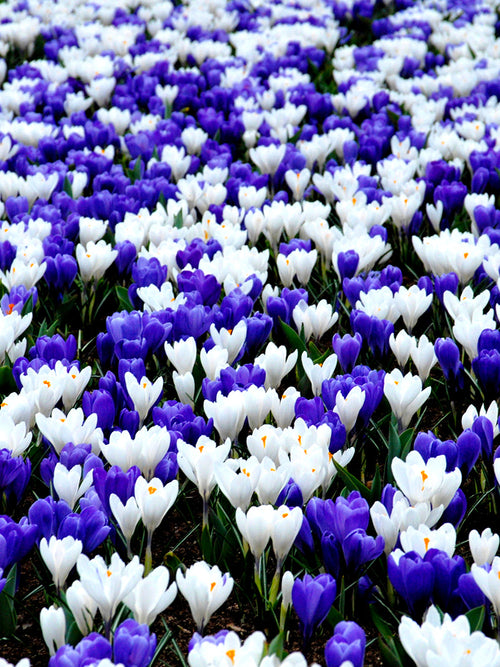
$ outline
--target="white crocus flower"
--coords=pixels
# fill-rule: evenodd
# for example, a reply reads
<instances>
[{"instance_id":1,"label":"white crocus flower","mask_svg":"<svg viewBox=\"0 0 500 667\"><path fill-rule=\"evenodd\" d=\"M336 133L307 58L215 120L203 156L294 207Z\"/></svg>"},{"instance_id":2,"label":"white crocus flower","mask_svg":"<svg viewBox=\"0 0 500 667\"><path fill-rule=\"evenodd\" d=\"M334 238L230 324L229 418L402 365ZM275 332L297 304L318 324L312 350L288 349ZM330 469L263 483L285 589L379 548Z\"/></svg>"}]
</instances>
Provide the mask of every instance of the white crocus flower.
<instances>
[{"instance_id":1,"label":"white crocus flower","mask_svg":"<svg viewBox=\"0 0 500 667\"><path fill-rule=\"evenodd\" d=\"M469 546L475 564L479 566L491 563L497 552L500 542L500 535L492 533L491 528L487 528L482 531L481 536L475 528L469 534Z\"/></svg>"},{"instance_id":2,"label":"white crocus flower","mask_svg":"<svg viewBox=\"0 0 500 667\"><path fill-rule=\"evenodd\" d=\"M66 623L64 611L62 607L57 608L53 605L48 608L42 608L40 615L40 622L43 638L49 650L49 654L53 656L59 648L65 644Z\"/></svg>"},{"instance_id":3,"label":"white crocus flower","mask_svg":"<svg viewBox=\"0 0 500 667\"><path fill-rule=\"evenodd\" d=\"M417 369L420 378L423 383L427 379L432 368L437 362L437 358L434 351L434 344L428 340L427 336L423 335L417 341L413 339L410 352L413 361Z\"/></svg>"},{"instance_id":4,"label":"white crocus flower","mask_svg":"<svg viewBox=\"0 0 500 667\"><path fill-rule=\"evenodd\" d=\"M134 409L138 412L141 425L144 420L161 395L163 387L163 378L160 376L153 384L145 375L139 382L131 372L125 372L125 381L126 389L134 405Z\"/></svg>"},{"instance_id":5,"label":"white crocus flower","mask_svg":"<svg viewBox=\"0 0 500 667\"><path fill-rule=\"evenodd\" d=\"M295 201L301 201L305 190L309 184L311 173L309 169L305 168L298 172L290 169L285 172L285 180L293 195Z\"/></svg>"},{"instance_id":6,"label":"white crocus flower","mask_svg":"<svg viewBox=\"0 0 500 667\"><path fill-rule=\"evenodd\" d=\"M98 453L98 448L103 439L102 429L97 428L97 414L92 413L85 419L82 408L73 408L66 414L57 408L53 408L50 418L39 413L36 416L36 423L43 436L49 440L59 455L65 445L70 442L77 443L91 443L93 453Z\"/></svg>"},{"instance_id":7,"label":"white crocus flower","mask_svg":"<svg viewBox=\"0 0 500 667\"><path fill-rule=\"evenodd\" d=\"M205 413L208 418L213 418L215 427L220 437L221 441L227 438L231 441L235 441L243 426L246 417L244 392L232 389L226 397L220 392L218 393L215 401L211 401L205 400L203 405Z\"/></svg>"},{"instance_id":8,"label":"white crocus flower","mask_svg":"<svg viewBox=\"0 0 500 667\"><path fill-rule=\"evenodd\" d=\"M218 378L221 369L228 367L228 350L222 347L216 345L208 351L203 347L200 353L200 360L205 374L210 380L214 380Z\"/></svg>"},{"instance_id":9,"label":"white crocus flower","mask_svg":"<svg viewBox=\"0 0 500 667\"><path fill-rule=\"evenodd\" d=\"M177 371L173 371L172 376L173 383L180 402L191 405L194 409L195 404L194 400L195 392L195 382L194 377L190 371L180 375Z\"/></svg>"},{"instance_id":10,"label":"white crocus flower","mask_svg":"<svg viewBox=\"0 0 500 667\"><path fill-rule=\"evenodd\" d=\"M263 504L250 507L246 513L240 508L236 508L236 523L241 534L244 539L248 544L251 552L255 559L256 569L258 568L258 563L272 535L275 509L269 504Z\"/></svg>"},{"instance_id":11,"label":"white crocus flower","mask_svg":"<svg viewBox=\"0 0 500 667\"><path fill-rule=\"evenodd\" d=\"M254 430L247 438L246 443L249 453L260 462L266 457L278 463L278 457L282 442L282 436L283 432L281 428L275 427L269 424L264 424L259 428Z\"/></svg>"},{"instance_id":12,"label":"white crocus flower","mask_svg":"<svg viewBox=\"0 0 500 667\"><path fill-rule=\"evenodd\" d=\"M66 591L66 600L69 608L73 616L82 635L87 635L92 629L95 615L97 611L97 603L87 592L80 580L76 580Z\"/></svg>"},{"instance_id":13,"label":"white crocus flower","mask_svg":"<svg viewBox=\"0 0 500 667\"><path fill-rule=\"evenodd\" d=\"M304 326L304 336L307 342L312 335L315 339L320 339L326 331L330 329L338 320L338 313L333 313L332 307L323 300L316 305L307 306L309 305L302 299L295 307L292 313L292 317L299 333Z\"/></svg>"},{"instance_id":14,"label":"white crocus flower","mask_svg":"<svg viewBox=\"0 0 500 667\"><path fill-rule=\"evenodd\" d=\"M385 506L380 501L376 501L370 509L370 515L377 534L384 536L385 546L384 550L387 556L393 549L396 544L400 531L407 530L410 526L417 527L424 524L430 527L434 526L440 518L444 509L442 505L432 510L430 503L426 502L421 502L411 505L409 500L398 490L395 494L393 500L393 506L390 516Z\"/></svg>"},{"instance_id":15,"label":"white crocus flower","mask_svg":"<svg viewBox=\"0 0 500 667\"><path fill-rule=\"evenodd\" d=\"M113 250L110 244L107 244L103 239L96 243L89 241L85 246L78 244L75 251L81 277L83 282L98 281L115 260L118 254L118 250Z\"/></svg>"},{"instance_id":16,"label":"white crocus flower","mask_svg":"<svg viewBox=\"0 0 500 667\"><path fill-rule=\"evenodd\" d=\"M82 465L75 465L69 470L62 464L58 462L55 467L53 477L53 487L60 499L65 501L69 506L73 510L78 500L91 486L93 479L93 470L88 471L82 481Z\"/></svg>"},{"instance_id":17,"label":"white crocus flower","mask_svg":"<svg viewBox=\"0 0 500 667\"><path fill-rule=\"evenodd\" d=\"M116 494L112 493L109 498L109 505L115 519L126 541L128 554L131 559L131 553L130 544L131 540L141 516L141 511L134 496L131 496L124 505Z\"/></svg>"},{"instance_id":18,"label":"white crocus flower","mask_svg":"<svg viewBox=\"0 0 500 667\"><path fill-rule=\"evenodd\" d=\"M281 428L285 428L289 426L295 417L295 404L301 393L294 387L287 387L279 400L275 401L275 402L271 409L274 418L278 427Z\"/></svg>"},{"instance_id":19,"label":"white crocus flower","mask_svg":"<svg viewBox=\"0 0 500 667\"><path fill-rule=\"evenodd\" d=\"M354 427L360 411L364 404L366 396L366 392L356 385L348 393L345 398L339 390L336 395L335 406L333 411L339 415L341 421L345 427L348 435Z\"/></svg>"},{"instance_id":20,"label":"white crocus flower","mask_svg":"<svg viewBox=\"0 0 500 667\"><path fill-rule=\"evenodd\" d=\"M164 485L157 477L149 481L141 476L137 478L134 489L134 496L140 511L143 523L149 533L152 533L161 523L166 514L175 502L178 492L178 481L174 480Z\"/></svg>"},{"instance_id":21,"label":"white crocus flower","mask_svg":"<svg viewBox=\"0 0 500 667\"><path fill-rule=\"evenodd\" d=\"M212 567L203 561L198 561L188 568L184 575L179 568L176 574L176 581L179 590L189 603L191 612L199 633L202 634L212 615L228 598L232 590L234 582L229 573L223 574L217 566Z\"/></svg>"},{"instance_id":22,"label":"white crocus flower","mask_svg":"<svg viewBox=\"0 0 500 667\"><path fill-rule=\"evenodd\" d=\"M63 587L70 572L75 565L79 556L82 551L82 542L69 535L61 539L52 536L48 542L45 537L41 538L39 549L44 562L51 573L57 592Z\"/></svg>"},{"instance_id":23,"label":"white crocus flower","mask_svg":"<svg viewBox=\"0 0 500 667\"><path fill-rule=\"evenodd\" d=\"M244 412L250 428L255 429L260 428L266 420L273 406L278 399L277 394L275 389L266 389L263 387L258 387L252 384L243 392L244 408Z\"/></svg>"},{"instance_id":24,"label":"white crocus flower","mask_svg":"<svg viewBox=\"0 0 500 667\"><path fill-rule=\"evenodd\" d=\"M196 361L197 352L196 341L192 336L184 340L176 341L171 344L165 342L164 346L165 352L169 361L175 368L177 372L181 375L188 373L192 373L194 365Z\"/></svg>"},{"instance_id":25,"label":"white crocus flower","mask_svg":"<svg viewBox=\"0 0 500 667\"><path fill-rule=\"evenodd\" d=\"M77 568L81 582L87 592L96 602L105 624L109 626L119 604L134 588L143 576L144 565L140 564L138 556L134 556L126 566L116 552L112 556L108 565L101 556L97 556L90 560L86 555L81 554L77 562Z\"/></svg>"},{"instance_id":26,"label":"white crocus flower","mask_svg":"<svg viewBox=\"0 0 500 667\"><path fill-rule=\"evenodd\" d=\"M205 436L201 436L198 440L195 446L187 443L179 439L177 443L178 451L177 459L179 467L189 480L196 485L203 501L204 513L204 518L207 518L208 507L207 506L210 495L216 483L215 474L215 464L224 462L229 454L231 447L231 442L228 438L222 445L217 446L216 443Z\"/></svg>"},{"instance_id":27,"label":"white crocus flower","mask_svg":"<svg viewBox=\"0 0 500 667\"><path fill-rule=\"evenodd\" d=\"M270 145L266 146L260 146L250 149L249 154L251 159L263 174L270 174L272 177L276 172L280 164L284 157L286 150L286 146L282 145L278 146L274 145Z\"/></svg>"},{"instance_id":28,"label":"white crocus flower","mask_svg":"<svg viewBox=\"0 0 500 667\"><path fill-rule=\"evenodd\" d=\"M488 665L488 667L500 667L500 649L496 641L487 637L480 631L471 632L469 622L465 615L459 616L453 620L447 613L443 617L435 606L431 606L427 612L424 620L421 626L416 622L408 617L404 616L399 626L399 636L405 650L415 663L417 667L430 667L458 665L462 667L475 667L479 665Z\"/></svg>"},{"instance_id":29,"label":"white crocus flower","mask_svg":"<svg viewBox=\"0 0 500 667\"><path fill-rule=\"evenodd\" d=\"M217 330L213 323L210 327L210 335L216 345L220 348L226 349L228 353L227 363L231 365L238 355L246 340L247 330L246 320L240 320L232 330L228 330L224 328Z\"/></svg>"},{"instance_id":30,"label":"white crocus flower","mask_svg":"<svg viewBox=\"0 0 500 667\"><path fill-rule=\"evenodd\" d=\"M355 305L356 309L364 312L368 315L381 319L388 320L395 323L400 316L400 312L396 304L392 290L388 286L384 286L379 289L372 289L367 292L360 291L359 298Z\"/></svg>"},{"instance_id":31,"label":"white crocus flower","mask_svg":"<svg viewBox=\"0 0 500 667\"><path fill-rule=\"evenodd\" d=\"M461 316L467 319L472 319L475 312L482 314L490 299L490 294L489 290L484 290L475 297L471 286L466 286L459 297L447 289L443 294L443 302L447 311L454 320Z\"/></svg>"},{"instance_id":32,"label":"white crocus flower","mask_svg":"<svg viewBox=\"0 0 500 667\"><path fill-rule=\"evenodd\" d=\"M405 552L414 551L423 558L429 549L438 549L447 553L447 555L452 559L456 543L456 532L452 524L446 523L435 530L431 530L427 525L422 524L416 528L410 525L406 531L401 532L400 538L402 547Z\"/></svg>"},{"instance_id":33,"label":"white crocus flower","mask_svg":"<svg viewBox=\"0 0 500 667\"><path fill-rule=\"evenodd\" d=\"M390 403L393 414L396 416L401 430L406 429L412 417L420 408L428 398L431 392L431 386L422 390L422 382L420 378L409 373L404 376L397 368L390 373L386 373L384 380L384 394Z\"/></svg>"},{"instance_id":34,"label":"white crocus flower","mask_svg":"<svg viewBox=\"0 0 500 667\"><path fill-rule=\"evenodd\" d=\"M317 396L321 395L322 382L329 379L333 376L337 363L337 354L330 354L322 364L315 364L309 357L306 351L304 351L301 356L302 365L307 376L311 384L313 395Z\"/></svg>"},{"instance_id":35,"label":"white crocus flower","mask_svg":"<svg viewBox=\"0 0 500 667\"><path fill-rule=\"evenodd\" d=\"M32 438L32 433L27 431L26 423L22 422L16 424L10 415L7 413L0 412L0 449L8 449L14 457L19 456L28 448Z\"/></svg>"},{"instance_id":36,"label":"white crocus flower","mask_svg":"<svg viewBox=\"0 0 500 667\"><path fill-rule=\"evenodd\" d=\"M396 336L392 333L390 334L389 343L391 349L397 360L398 364L401 368L404 368L409 358L414 341L414 337L410 336L403 328Z\"/></svg>"},{"instance_id":37,"label":"white crocus flower","mask_svg":"<svg viewBox=\"0 0 500 667\"><path fill-rule=\"evenodd\" d=\"M298 356L298 351L294 350L291 354L287 356L287 348L283 345L279 347L271 341L267 346L265 352L255 359L255 364L265 369L266 373L265 385L266 389L272 387L276 388L280 385L283 379L295 366Z\"/></svg>"},{"instance_id":38,"label":"white crocus flower","mask_svg":"<svg viewBox=\"0 0 500 667\"><path fill-rule=\"evenodd\" d=\"M277 571L280 571L283 563L286 558L301 528L303 519L302 509L298 506L291 509L283 505L274 511L271 535L271 540L274 552L277 562Z\"/></svg>"},{"instance_id":39,"label":"white crocus flower","mask_svg":"<svg viewBox=\"0 0 500 667\"><path fill-rule=\"evenodd\" d=\"M398 292L394 293L394 303L401 315L405 325L410 332L416 324L423 313L427 311L432 302L433 295L426 293L425 289L421 289L416 285L412 285L410 288L400 287Z\"/></svg>"},{"instance_id":40,"label":"white crocus flower","mask_svg":"<svg viewBox=\"0 0 500 667\"><path fill-rule=\"evenodd\" d=\"M110 434L109 443L100 442L99 445L103 455L111 465L117 465L125 472L135 465L139 467L143 476L148 479L152 478L156 467L170 449L170 434L166 427L156 425L150 428L143 426L133 438L128 431L114 431Z\"/></svg>"},{"instance_id":41,"label":"white crocus flower","mask_svg":"<svg viewBox=\"0 0 500 667\"><path fill-rule=\"evenodd\" d=\"M500 617L500 557L496 556L493 559L490 570L488 571L482 567L478 566L476 563L472 564L471 571L475 581L485 596L489 599L493 606L496 615Z\"/></svg>"},{"instance_id":42,"label":"white crocus flower","mask_svg":"<svg viewBox=\"0 0 500 667\"><path fill-rule=\"evenodd\" d=\"M233 665L236 667L246 665L253 667L261 664L261 658L265 649L265 637L263 633L258 631L254 632L242 643L235 632L231 631L226 634L222 641L214 642L210 636L196 643L191 649L188 656L188 662L191 667L197 666L199 667L213 665L226 666Z\"/></svg>"},{"instance_id":43,"label":"white crocus flower","mask_svg":"<svg viewBox=\"0 0 500 667\"><path fill-rule=\"evenodd\" d=\"M447 474L446 469L446 457L442 455L430 458L425 462L419 452L413 450L408 453L405 461L396 457L392 462L391 467L396 483L412 505L421 502L430 502L433 508L443 505L444 510L447 507L460 485L462 477L459 467Z\"/></svg>"},{"instance_id":44,"label":"white crocus flower","mask_svg":"<svg viewBox=\"0 0 500 667\"><path fill-rule=\"evenodd\" d=\"M134 617L137 622L142 625L151 625L155 620L158 614L162 612L172 603L176 596L177 592L177 586L174 581L169 587L169 581L170 577L168 569L163 566L159 566L150 572L147 576L140 580L131 592L124 598L124 602L132 611Z\"/></svg>"},{"instance_id":45,"label":"white crocus flower","mask_svg":"<svg viewBox=\"0 0 500 667\"><path fill-rule=\"evenodd\" d=\"M246 460L240 460L239 465L240 471L236 472L232 467L227 460L223 463L216 464L214 468L214 472L217 484L222 492L228 499L231 504L234 508L240 507L243 511L247 510L260 477L260 469L258 460L253 456Z\"/></svg>"},{"instance_id":46,"label":"white crocus flower","mask_svg":"<svg viewBox=\"0 0 500 667\"><path fill-rule=\"evenodd\" d=\"M491 309L484 314L477 310L473 313L471 319L460 315L455 321L452 331L455 338L462 346L467 354L470 360L477 356L478 352L478 341L482 332L487 329L495 330L497 325L494 316L493 310Z\"/></svg>"}]
</instances>

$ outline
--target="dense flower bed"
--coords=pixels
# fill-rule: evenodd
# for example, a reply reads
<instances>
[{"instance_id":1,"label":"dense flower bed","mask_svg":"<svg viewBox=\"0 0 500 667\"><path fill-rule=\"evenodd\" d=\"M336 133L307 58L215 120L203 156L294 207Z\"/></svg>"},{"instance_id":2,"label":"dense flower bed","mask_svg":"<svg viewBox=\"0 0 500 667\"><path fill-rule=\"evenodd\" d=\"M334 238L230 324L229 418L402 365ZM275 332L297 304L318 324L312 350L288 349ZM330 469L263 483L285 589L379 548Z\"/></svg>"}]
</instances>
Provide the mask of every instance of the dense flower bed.
<instances>
[{"instance_id":1,"label":"dense flower bed","mask_svg":"<svg viewBox=\"0 0 500 667\"><path fill-rule=\"evenodd\" d=\"M0 310L0 632L4 665L18 665L146 667L150 665L304 667L313 660L331 667L369 665L499 665L500 566L498 525L500 348L500 31L496 0L351 1L261 0L40 2L19 0L0 3ZM31 649L25 628L42 635L48 650ZM26 609L36 610L36 627L19 621ZM188 625L189 645L179 640L179 626Z\"/></svg>"}]
</instances>

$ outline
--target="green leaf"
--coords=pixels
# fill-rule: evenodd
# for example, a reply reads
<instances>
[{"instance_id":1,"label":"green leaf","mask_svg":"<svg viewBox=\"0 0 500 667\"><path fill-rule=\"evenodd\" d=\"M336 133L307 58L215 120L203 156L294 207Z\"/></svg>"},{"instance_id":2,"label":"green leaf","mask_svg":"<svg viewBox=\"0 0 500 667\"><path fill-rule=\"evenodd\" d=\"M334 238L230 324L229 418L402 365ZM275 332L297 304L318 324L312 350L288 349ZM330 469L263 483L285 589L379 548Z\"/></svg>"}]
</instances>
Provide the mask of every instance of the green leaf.
<instances>
[{"instance_id":1,"label":"green leaf","mask_svg":"<svg viewBox=\"0 0 500 667\"><path fill-rule=\"evenodd\" d=\"M8 395L13 392L17 392L17 386L12 373L12 368L8 366L2 366L0 369L0 394Z\"/></svg>"},{"instance_id":2,"label":"green leaf","mask_svg":"<svg viewBox=\"0 0 500 667\"><path fill-rule=\"evenodd\" d=\"M175 214L174 219L174 226L179 229L181 229L182 228L184 223L183 218L183 214L181 210L180 210Z\"/></svg>"},{"instance_id":3,"label":"green leaf","mask_svg":"<svg viewBox=\"0 0 500 667\"><path fill-rule=\"evenodd\" d=\"M63 184L63 191L67 194L73 199L73 196L72 185L68 177L69 176L65 176Z\"/></svg>"},{"instance_id":4,"label":"green leaf","mask_svg":"<svg viewBox=\"0 0 500 667\"><path fill-rule=\"evenodd\" d=\"M59 325L59 319L60 318L56 317L49 327L46 317L42 322L38 334L38 338L45 335L50 337L55 334L56 330Z\"/></svg>"},{"instance_id":5,"label":"green leaf","mask_svg":"<svg viewBox=\"0 0 500 667\"><path fill-rule=\"evenodd\" d=\"M135 161L133 169L129 169L129 171L128 175L133 185L133 183L141 178L142 165L142 161L140 157L137 157Z\"/></svg>"},{"instance_id":6,"label":"green leaf","mask_svg":"<svg viewBox=\"0 0 500 667\"><path fill-rule=\"evenodd\" d=\"M326 360L329 357L333 354L332 350L328 349L322 353L314 344L310 341L309 346L310 355L312 359L314 364L323 364Z\"/></svg>"},{"instance_id":7,"label":"green leaf","mask_svg":"<svg viewBox=\"0 0 500 667\"><path fill-rule=\"evenodd\" d=\"M394 629L379 615L374 607L370 604L370 614L373 622L376 628L380 634L385 640L393 638L394 634Z\"/></svg>"},{"instance_id":8,"label":"green leaf","mask_svg":"<svg viewBox=\"0 0 500 667\"><path fill-rule=\"evenodd\" d=\"M485 606L481 606L470 610L465 614L469 622L471 633L473 632L482 630L483 625L485 616Z\"/></svg>"},{"instance_id":9,"label":"green leaf","mask_svg":"<svg viewBox=\"0 0 500 667\"><path fill-rule=\"evenodd\" d=\"M386 467L387 481L391 483L394 481L391 466L393 458L398 458L405 459L411 448L414 432L414 428L408 428L402 433L398 435L395 418L393 417L390 422L389 429L388 453Z\"/></svg>"},{"instance_id":10,"label":"green leaf","mask_svg":"<svg viewBox=\"0 0 500 667\"><path fill-rule=\"evenodd\" d=\"M327 620L328 622L332 628L340 622L345 620L345 618L335 606L332 606L329 612L328 611Z\"/></svg>"},{"instance_id":11,"label":"green leaf","mask_svg":"<svg viewBox=\"0 0 500 667\"><path fill-rule=\"evenodd\" d=\"M400 458L401 454L401 442L395 425L392 420L389 426L388 454L386 462L386 476L388 483L392 483L394 480L391 467L392 460L395 458Z\"/></svg>"},{"instance_id":12,"label":"green leaf","mask_svg":"<svg viewBox=\"0 0 500 667\"><path fill-rule=\"evenodd\" d=\"M398 652L393 638L387 638L387 641L383 641L380 637L379 639L379 645L383 659L383 664L389 667L405 667Z\"/></svg>"},{"instance_id":13,"label":"green leaf","mask_svg":"<svg viewBox=\"0 0 500 667\"><path fill-rule=\"evenodd\" d=\"M401 451L400 457L405 460L411 448L413 439L414 432L414 428L409 428L400 435Z\"/></svg>"},{"instance_id":14,"label":"green leaf","mask_svg":"<svg viewBox=\"0 0 500 667\"><path fill-rule=\"evenodd\" d=\"M163 560L164 565L168 567L172 574L172 577L175 578L176 572L180 567L183 571L184 567L183 563L176 554L172 550L164 555Z\"/></svg>"},{"instance_id":15,"label":"green leaf","mask_svg":"<svg viewBox=\"0 0 500 667\"><path fill-rule=\"evenodd\" d=\"M284 333L288 341L291 345L293 349L298 350L300 354L303 352L307 352L307 349L305 341L301 336L299 336L295 330L280 319L280 323Z\"/></svg>"},{"instance_id":16,"label":"green leaf","mask_svg":"<svg viewBox=\"0 0 500 667\"><path fill-rule=\"evenodd\" d=\"M129 299L128 294L127 288L116 284L115 289L116 295L118 299L120 308L122 310L127 310L125 311L130 312L134 309Z\"/></svg>"},{"instance_id":17,"label":"green leaf","mask_svg":"<svg viewBox=\"0 0 500 667\"><path fill-rule=\"evenodd\" d=\"M66 631L66 635L65 637L66 643L70 644L74 646L82 639L82 635L78 627L77 623L73 620L68 623L68 617L67 620L68 629Z\"/></svg>"},{"instance_id":18,"label":"green leaf","mask_svg":"<svg viewBox=\"0 0 500 667\"><path fill-rule=\"evenodd\" d=\"M212 538L210 530L208 524L202 529L200 541L200 546L203 560L211 564L213 557Z\"/></svg>"},{"instance_id":19,"label":"green leaf","mask_svg":"<svg viewBox=\"0 0 500 667\"><path fill-rule=\"evenodd\" d=\"M343 467L334 459L332 459L336 469L339 476L350 491L357 490L369 503L371 500L371 490L367 487L359 480L355 476L350 473Z\"/></svg>"},{"instance_id":20,"label":"green leaf","mask_svg":"<svg viewBox=\"0 0 500 667\"><path fill-rule=\"evenodd\" d=\"M400 116L396 113L390 110L386 109L388 116L391 122L397 127Z\"/></svg>"},{"instance_id":21,"label":"green leaf","mask_svg":"<svg viewBox=\"0 0 500 667\"><path fill-rule=\"evenodd\" d=\"M379 500L381 496L381 487L382 489L380 470L377 466L372 482L371 487L371 501Z\"/></svg>"},{"instance_id":22,"label":"green leaf","mask_svg":"<svg viewBox=\"0 0 500 667\"><path fill-rule=\"evenodd\" d=\"M267 655L276 655L279 660L283 659L285 654L284 649L284 641L285 639L284 632L280 632L277 636L273 638L269 645Z\"/></svg>"},{"instance_id":23,"label":"green leaf","mask_svg":"<svg viewBox=\"0 0 500 667\"><path fill-rule=\"evenodd\" d=\"M314 361L314 363L317 363L315 359L319 359L322 355L320 351L313 341L309 341L309 351L311 356Z\"/></svg>"},{"instance_id":24,"label":"green leaf","mask_svg":"<svg viewBox=\"0 0 500 667\"><path fill-rule=\"evenodd\" d=\"M11 567L5 585L0 595L0 636L4 638L11 636L15 631L17 623L17 616L14 605L14 598L16 586L17 568L17 563Z\"/></svg>"}]
</instances>

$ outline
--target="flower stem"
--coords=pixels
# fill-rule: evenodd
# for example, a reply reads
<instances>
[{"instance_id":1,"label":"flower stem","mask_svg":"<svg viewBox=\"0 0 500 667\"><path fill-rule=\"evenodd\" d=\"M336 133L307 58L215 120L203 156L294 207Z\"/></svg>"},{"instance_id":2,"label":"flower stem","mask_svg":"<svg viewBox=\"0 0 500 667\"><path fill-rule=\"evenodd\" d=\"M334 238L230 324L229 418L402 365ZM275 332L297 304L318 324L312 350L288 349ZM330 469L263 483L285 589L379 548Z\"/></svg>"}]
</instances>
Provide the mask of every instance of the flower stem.
<instances>
[{"instance_id":1,"label":"flower stem","mask_svg":"<svg viewBox=\"0 0 500 667\"><path fill-rule=\"evenodd\" d=\"M147 536L147 543L145 557L144 572L144 576L147 576L151 572L152 568L152 531L148 531Z\"/></svg>"},{"instance_id":2,"label":"flower stem","mask_svg":"<svg viewBox=\"0 0 500 667\"><path fill-rule=\"evenodd\" d=\"M276 602L281 580L281 565L282 564L278 563L271 585L269 596L269 605L272 609Z\"/></svg>"}]
</instances>

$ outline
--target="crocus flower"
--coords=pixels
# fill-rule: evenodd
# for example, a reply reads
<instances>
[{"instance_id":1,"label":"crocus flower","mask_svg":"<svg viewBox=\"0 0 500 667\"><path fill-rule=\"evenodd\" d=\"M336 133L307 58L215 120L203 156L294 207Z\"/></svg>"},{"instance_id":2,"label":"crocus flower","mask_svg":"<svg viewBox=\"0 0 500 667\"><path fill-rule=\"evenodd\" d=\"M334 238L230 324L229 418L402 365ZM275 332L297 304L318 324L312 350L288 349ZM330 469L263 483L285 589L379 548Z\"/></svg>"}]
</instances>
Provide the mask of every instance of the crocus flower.
<instances>
[{"instance_id":1,"label":"crocus flower","mask_svg":"<svg viewBox=\"0 0 500 667\"><path fill-rule=\"evenodd\" d=\"M496 667L500 666L500 650L496 641L485 636L482 632L476 631L471 633L468 618L464 616L459 616L454 620L446 613L442 619L439 610L431 605L421 626L413 620L405 616L402 620L399 627L399 635L404 648L418 667L429 667L436 664L450 665L459 664L468 667L481 664Z\"/></svg>"},{"instance_id":2,"label":"crocus flower","mask_svg":"<svg viewBox=\"0 0 500 667\"><path fill-rule=\"evenodd\" d=\"M325 619L332 606L336 596L336 583L334 578L328 574L320 574L314 578L310 575L306 574L303 579L296 578L292 590L292 604L299 618L305 648L309 645L310 640L314 631Z\"/></svg>"},{"instance_id":3,"label":"crocus flower","mask_svg":"<svg viewBox=\"0 0 500 667\"><path fill-rule=\"evenodd\" d=\"M418 376L414 376L409 373L404 376L397 368L390 373L386 374L384 380L384 393L390 404L392 411L396 417L400 426L400 430L404 430L408 425L412 417L425 402L428 398L431 392L431 386L422 390L422 381Z\"/></svg>"},{"instance_id":4,"label":"crocus flower","mask_svg":"<svg viewBox=\"0 0 500 667\"><path fill-rule=\"evenodd\" d=\"M493 560L489 571L484 568L479 566L474 563L470 569L475 581L485 596L489 599L493 606L496 615L500 617L500 557L494 556Z\"/></svg>"},{"instance_id":5,"label":"crocus flower","mask_svg":"<svg viewBox=\"0 0 500 667\"><path fill-rule=\"evenodd\" d=\"M158 614L165 610L173 601L177 593L177 585L173 582L169 587L169 571L163 566L159 566L150 572L147 576L140 580L133 590L125 597L124 602L132 611L137 622L146 625L151 625L154 621Z\"/></svg>"},{"instance_id":6,"label":"crocus flower","mask_svg":"<svg viewBox=\"0 0 500 667\"><path fill-rule=\"evenodd\" d=\"M83 554L78 558L77 567L81 582L87 592L96 602L108 630L119 603L130 593L140 580L143 574L144 566L140 564L138 556L134 556L126 566L117 553L113 553L109 566L100 555L91 560Z\"/></svg>"},{"instance_id":7,"label":"crocus flower","mask_svg":"<svg viewBox=\"0 0 500 667\"><path fill-rule=\"evenodd\" d=\"M57 608L53 605L48 608L42 608L40 615L40 623L44 640L49 650L50 655L53 656L56 652L65 642L66 623L64 611L62 607Z\"/></svg>"},{"instance_id":8,"label":"crocus flower","mask_svg":"<svg viewBox=\"0 0 500 667\"><path fill-rule=\"evenodd\" d=\"M42 538L40 542L40 553L47 567L51 573L57 592L64 586L67 576L76 563L82 551L82 544L80 540L75 540L72 536L67 536L60 540L53 535L47 543L46 538Z\"/></svg>"},{"instance_id":9,"label":"crocus flower","mask_svg":"<svg viewBox=\"0 0 500 667\"><path fill-rule=\"evenodd\" d=\"M333 637L327 643L325 647L325 658L327 667L340 667L348 661L355 667L362 667L364 662L364 658L366 643L366 636L364 630L354 622L350 621L342 621L335 626Z\"/></svg>"},{"instance_id":10,"label":"crocus flower","mask_svg":"<svg viewBox=\"0 0 500 667\"><path fill-rule=\"evenodd\" d=\"M482 531L481 536L475 528L469 534L469 544L472 556L475 564L481 566L487 563L491 564L491 563L497 552L500 542L500 535L492 533L491 528L487 528Z\"/></svg>"},{"instance_id":11,"label":"crocus flower","mask_svg":"<svg viewBox=\"0 0 500 667\"><path fill-rule=\"evenodd\" d=\"M178 589L188 601L192 615L199 633L202 634L212 615L228 598L232 590L234 582L228 573L223 574L217 566L210 567L205 561L198 561L186 570L185 574L178 568L176 578Z\"/></svg>"},{"instance_id":12,"label":"crocus flower","mask_svg":"<svg viewBox=\"0 0 500 667\"><path fill-rule=\"evenodd\" d=\"M113 651L115 664L122 664L128 667L149 667L156 648L156 634L150 634L147 625L140 625L135 619L127 619L118 626L114 634L113 643Z\"/></svg>"}]
</instances>

